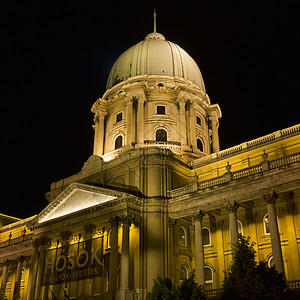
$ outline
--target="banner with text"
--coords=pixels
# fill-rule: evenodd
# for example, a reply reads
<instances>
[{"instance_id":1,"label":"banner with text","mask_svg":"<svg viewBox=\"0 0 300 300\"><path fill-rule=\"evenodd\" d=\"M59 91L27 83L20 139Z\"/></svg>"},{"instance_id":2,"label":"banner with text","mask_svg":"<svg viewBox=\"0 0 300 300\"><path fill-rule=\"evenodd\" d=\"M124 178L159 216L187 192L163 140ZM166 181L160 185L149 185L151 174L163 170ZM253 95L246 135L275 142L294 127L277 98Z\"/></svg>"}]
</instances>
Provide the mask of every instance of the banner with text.
<instances>
[{"instance_id":1,"label":"banner with text","mask_svg":"<svg viewBox=\"0 0 300 300\"><path fill-rule=\"evenodd\" d=\"M102 255L103 251L103 237L98 237L100 238L93 239L62 247L49 250L46 251L44 280L42 285L50 285L96 277L103 275L103 259Z\"/></svg>"}]
</instances>

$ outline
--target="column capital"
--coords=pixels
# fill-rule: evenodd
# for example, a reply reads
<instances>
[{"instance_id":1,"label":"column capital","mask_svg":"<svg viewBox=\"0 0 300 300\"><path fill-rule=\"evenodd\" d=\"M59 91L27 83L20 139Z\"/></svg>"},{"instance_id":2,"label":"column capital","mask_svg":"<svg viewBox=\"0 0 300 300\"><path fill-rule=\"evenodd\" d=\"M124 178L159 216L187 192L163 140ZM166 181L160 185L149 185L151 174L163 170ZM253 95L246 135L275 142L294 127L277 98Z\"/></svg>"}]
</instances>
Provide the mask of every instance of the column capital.
<instances>
[{"instance_id":1,"label":"column capital","mask_svg":"<svg viewBox=\"0 0 300 300\"><path fill-rule=\"evenodd\" d=\"M50 246L51 239L49 237L43 236L39 239L39 241L41 246Z\"/></svg>"},{"instance_id":2,"label":"column capital","mask_svg":"<svg viewBox=\"0 0 300 300\"><path fill-rule=\"evenodd\" d=\"M40 245L41 244L39 239L37 238L35 238L35 239L31 241L31 244L33 248L38 248Z\"/></svg>"},{"instance_id":3,"label":"column capital","mask_svg":"<svg viewBox=\"0 0 300 300\"><path fill-rule=\"evenodd\" d=\"M118 216L114 216L114 217L109 218L109 222L110 222L112 227L118 227L120 222L119 218Z\"/></svg>"},{"instance_id":4,"label":"column capital","mask_svg":"<svg viewBox=\"0 0 300 300\"><path fill-rule=\"evenodd\" d=\"M11 261L12 260L6 259L2 259L0 262L1 265L5 266L9 266L9 265Z\"/></svg>"},{"instance_id":5,"label":"column capital","mask_svg":"<svg viewBox=\"0 0 300 300\"><path fill-rule=\"evenodd\" d=\"M169 218L169 225L170 227L174 227L177 222L177 220L175 219Z\"/></svg>"},{"instance_id":6,"label":"column capital","mask_svg":"<svg viewBox=\"0 0 300 300\"><path fill-rule=\"evenodd\" d=\"M230 213L236 213L237 209L238 209L239 205L236 201L228 201L224 203L224 205L225 207L229 214Z\"/></svg>"},{"instance_id":7,"label":"column capital","mask_svg":"<svg viewBox=\"0 0 300 300\"><path fill-rule=\"evenodd\" d=\"M278 194L274 191L272 191L262 194L262 196L264 200L267 204L270 204L275 203L276 199L278 198Z\"/></svg>"},{"instance_id":8,"label":"column capital","mask_svg":"<svg viewBox=\"0 0 300 300\"><path fill-rule=\"evenodd\" d=\"M119 215L118 217L119 221L120 221L124 224L128 224L131 225L132 220L133 222L134 216L134 215L128 212L126 212L124 213Z\"/></svg>"},{"instance_id":9,"label":"column capital","mask_svg":"<svg viewBox=\"0 0 300 300\"><path fill-rule=\"evenodd\" d=\"M83 228L86 234L92 234L94 230L96 227L96 225L89 223L88 223L84 225Z\"/></svg>"},{"instance_id":10,"label":"column capital","mask_svg":"<svg viewBox=\"0 0 300 300\"><path fill-rule=\"evenodd\" d=\"M19 255L17 257L17 262L19 263L23 263L25 261L26 257L27 256Z\"/></svg>"},{"instance_id":11,"label":"column capital","mask_svg":"<svg viewBox=\"0 0 300 300\"><path fill-rule=\"evenodd\" d=\"M70 237L72 233L71 231L66 230L61 232L60 231L60 236L61 236L63 241L67 241Z\"/></svg>"},{"instance_id":12,"label":"column capital","mask_svg":"<svg viewBox=\"0 0 300 300\"><path fill-rule=\"evenodd\" d=\"M202 221L203 217L205 216L205 212L202 210L198 210L197 212L193 213L193 214L192 216L194 221Z\"/></svg>"}]
</instances>

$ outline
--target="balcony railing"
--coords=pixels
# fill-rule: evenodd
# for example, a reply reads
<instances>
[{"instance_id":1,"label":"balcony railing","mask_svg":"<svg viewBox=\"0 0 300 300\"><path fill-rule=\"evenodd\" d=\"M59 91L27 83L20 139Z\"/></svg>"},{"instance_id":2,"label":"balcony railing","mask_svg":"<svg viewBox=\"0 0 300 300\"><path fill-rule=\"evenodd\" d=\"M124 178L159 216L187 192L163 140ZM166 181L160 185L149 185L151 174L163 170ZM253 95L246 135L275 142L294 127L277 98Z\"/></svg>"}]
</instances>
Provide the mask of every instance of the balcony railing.
<instances>
[{"instance_id":1,"label":"balcony railing","mask_svg":"<svg viewBox=\"0 0 300 300\"><path fill-rule=\"evenodd\" d=\"M233 172L228 172L220 176L216 177L203 181L197 182L197 187L195 190L195 183L169 191L168 192L169 197L176 197L203 189L218 185L225 183L229 181L236 180L247 177L253 175L258 174L263 172L263 167L262 163L267 163L267 167L266 171L274 169L292 164L300 161L300 153L296 153L291 155L277 159L269 161L265 161L259 164L246 168Z\"/></svg>"}]
</instances>

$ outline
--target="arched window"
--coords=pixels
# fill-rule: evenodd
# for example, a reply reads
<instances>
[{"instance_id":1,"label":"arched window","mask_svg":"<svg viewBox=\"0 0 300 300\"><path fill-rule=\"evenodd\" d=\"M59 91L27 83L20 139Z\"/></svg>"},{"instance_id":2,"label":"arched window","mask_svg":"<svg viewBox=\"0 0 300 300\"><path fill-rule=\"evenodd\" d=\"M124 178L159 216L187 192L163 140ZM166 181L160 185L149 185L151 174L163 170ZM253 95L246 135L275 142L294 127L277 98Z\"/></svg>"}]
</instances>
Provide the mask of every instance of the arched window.
<instances>
[{"instance_id":1,"label":"arched window","mask_svg":"<svg viewBox=\"0 0 300 300\"><path fill-rule=\"evenodd\" d=\"M203 227L202 230L202 234L203 246L206 246L211 245L211 241L210 232L209 228L205 227Z\"/></svg>"},{"instance_id":2,"label":"arched window","mask_svg":"<svg viewBox=\"0 0 300 300\"><path fill-rule=\"evenodd\" d=\"M123 145L123 137L124 136L120 135L115 139L114 148L115 149L117 149L122 147Z\"/></svg>"},{"instance_id":3,"label":"arched window","mask_svg":"<svg viewBox=\"0 0 300 300\"><path fill-rule=\"evenodd\" d=\"M187 242L186 233L186 231L183 227L179 227L178 232L178 244L186 246Z\"/></svg>"},{"instance_id":4,"label":"arched window","mask_svg":"<svg viewBox=\"0 0 300 300\"><path fill-rule=\"evenodd\" d=\"M156 141L161 142L166 142L167 140L167 131L163 129L158 129L156 132Z\"/></svg>"},{"instance_id":5,"label":"arched window","mask_svg":"<svg viewBox=\"0 0 300 300\"><path fill-rule=\"evenodd\" d=\"M274 261L273 256L270 256L268 260L268 265L270 268L274 266Z\"/></svg>"},{"instance_id":6,"label":"arched window","mask_svg":"<svg viewBox=\"0 0 300 300\"><path fill-rule=\"evenodd\" d=\"M238 220L237 221L238 237L240 239L242 238L243 234L243 229L242 222ZM230 226L229 229L229 239L231 242L231 235Z\"/></svg>"},{"instance_id":7,"label":"arched window","mask_svg":"<svg viewBox=\"0 0 300 300\"><path fill-rule=\"evenodd\" d=\"M205 280L205 286L210 289L213 289L213 271L211 267L209 266L205 266L204 270Z\"/></svg>"},{"instance_id":8,"label":"arched window","mask_svg":"<svg viewBox=\"0 0 300 300\"><path fill-rule=\"evenodd\" d=\"M238 237L241 239L243 235L243 231L242 222L238 220L237 221L238 233Z\"/></svg>"},{"instance_id":9,"label":"arched window","mask_svg":"<svg viewBox=\"0 0 300 300\"><path fill-rule=\"evenodd\" d=\"M181 266L179 270L179 277L181 283L183 280L188 278L188 271L186 266L182 265Z\"/></svg>"},{"instance_id":10,"label":"arched window","mask_svg":"<svg viewBox=\"0 0 300 300\"><path fill-rule=\"evenodd\" d=\"M201 139L198 138L197 141L197 147L202 153L203 151L203 144L201 140Z\"/></svg>"},{"instance_id":11,"label":"arched window","mask_svg":"<svg viewBox=\"0 0 300 300\"><path fill-rule=\"evenodd\" d=\"M263 222L264 232L265 235L269 235L270 234L269 219L268 214L265 214L263 218Z\"/></svg>"}]
</instances>

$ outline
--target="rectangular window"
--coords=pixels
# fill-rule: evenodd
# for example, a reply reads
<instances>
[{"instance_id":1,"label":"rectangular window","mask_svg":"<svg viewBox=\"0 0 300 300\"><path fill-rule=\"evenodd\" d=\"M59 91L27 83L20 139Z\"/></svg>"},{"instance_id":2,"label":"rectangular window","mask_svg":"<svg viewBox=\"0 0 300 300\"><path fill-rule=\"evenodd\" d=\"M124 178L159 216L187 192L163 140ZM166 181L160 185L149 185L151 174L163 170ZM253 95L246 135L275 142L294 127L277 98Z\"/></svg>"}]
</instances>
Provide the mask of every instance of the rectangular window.
<instances>
[{"instance_id":1,"label":"rectangular window","mask_svg":"<svg viewBox=\"0 0 300 300\"><path fill-rule=\"evenodd\" d=\"M122 119L122 112L121 112L117 114L116 117L116 122L120 122Z\"/></svg>"},{"instance_id":2,"label":"rectangular window","mask_svg":"<svg viewBox=\"0 0 300 300\"><path fill-rule=\"evenodd\" d=\"M159 106L158 104L156 113L158 114L165 115L166 114L165 110L165 106Z\"/></svg>"}]
</instances>

